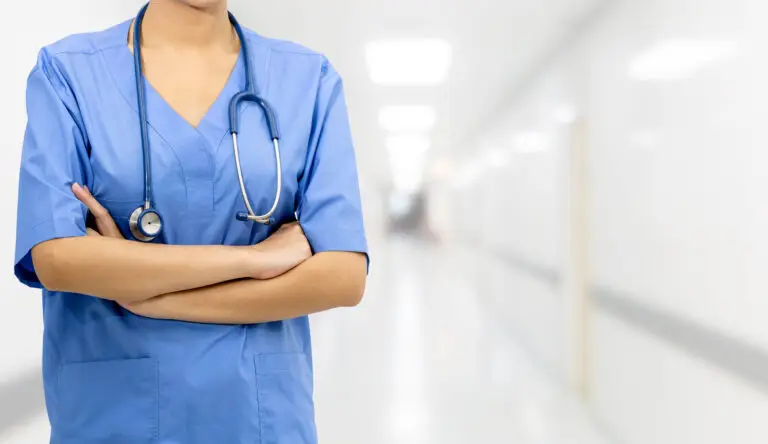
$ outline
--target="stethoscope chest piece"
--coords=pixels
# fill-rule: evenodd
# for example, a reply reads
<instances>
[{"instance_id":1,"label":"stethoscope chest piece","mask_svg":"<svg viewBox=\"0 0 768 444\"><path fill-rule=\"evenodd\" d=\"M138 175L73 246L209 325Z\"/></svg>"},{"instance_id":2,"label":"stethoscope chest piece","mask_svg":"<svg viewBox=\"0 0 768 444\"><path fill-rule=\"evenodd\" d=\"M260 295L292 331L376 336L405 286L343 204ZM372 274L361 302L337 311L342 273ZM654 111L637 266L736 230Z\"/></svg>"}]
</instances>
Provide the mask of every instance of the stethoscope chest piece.
<instances>
[{"instance_id":1,"label":"stethoscope chest piece","mask_svg":"<svg viewBox=\"0 0 768 444\"><path fill-rule=\"evenodd\" d=\"M143 206L136 208L131 215L129 221L129 227L133 236L139 241L150 242L154 240L162 232L162 219L159 213L152 209L148 209Z\"/></svg>"}]
</instances>

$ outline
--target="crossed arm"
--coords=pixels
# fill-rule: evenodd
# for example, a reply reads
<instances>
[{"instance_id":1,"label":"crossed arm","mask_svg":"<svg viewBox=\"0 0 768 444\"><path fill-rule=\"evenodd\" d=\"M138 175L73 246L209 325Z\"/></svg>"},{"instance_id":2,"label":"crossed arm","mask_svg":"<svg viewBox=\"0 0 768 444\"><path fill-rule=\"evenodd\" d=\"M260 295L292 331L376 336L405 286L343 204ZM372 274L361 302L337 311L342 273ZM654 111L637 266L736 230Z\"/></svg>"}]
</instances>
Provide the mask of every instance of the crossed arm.
<instances>
[{"instance_id":1,"label":"crossed arm","mask_svg":"<svg viewBox=\"0 0 768 444\"><path fill-rule=\"evenodd\" d=\"M288 319L343 306L353 306L360 302L365 287L366 260L363 254L347 252L324 252L312 256L306 239L298 224L287 224L267 240L255 246L181 246L146 244L125 240L109 214L85 189L75 185L73 191L95 216L98 231L88 229L89 236L48 240L32 248L32 258L40 281L47 289L86 294L115 301L134 313L147 317L205 323L244 324Z\"/></svg>"}]
</instances>

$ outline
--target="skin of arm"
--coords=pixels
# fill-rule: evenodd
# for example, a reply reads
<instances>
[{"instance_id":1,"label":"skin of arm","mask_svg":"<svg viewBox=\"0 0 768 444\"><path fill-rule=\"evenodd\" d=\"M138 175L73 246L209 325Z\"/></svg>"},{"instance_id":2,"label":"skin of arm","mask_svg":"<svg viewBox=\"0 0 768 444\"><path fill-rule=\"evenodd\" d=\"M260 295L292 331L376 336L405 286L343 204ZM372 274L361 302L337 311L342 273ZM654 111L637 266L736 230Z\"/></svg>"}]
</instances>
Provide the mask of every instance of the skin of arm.
<instances>
[{"instance_id":1,"label":"skin of arm","mask_svg":"<svg viewBox=\"0 0 768 444\"><path fill-rule=\"evenodd\" d=\"M248 279L164 295L141 302L123 306L135 314L151 318L215 324L250 324L290 319L339 307L351 307L360 303L365 289L367 270L366 258L362 253L342 252L325 252L317 254L283 275L267 280Z\"/></svg>"},{"instance_id":2,"label":"skin of arm","mask_svg":"<svg viewBox=\"0 0 768 444\"><path fill-rule=\"evenodd\" d=\"M32 258L38 277L45 288L55 291L79 293L122 302L135 302L171 292L206 286L225 281L251 276L256 268L252 264L257 262L246 247L198 246L173 246L154 244L147 244L100 236L85 236L51 240L42 243L32 248Z\"/></svg>"},{"instance_id":3,"label":"skin of arm","mask_svg":"<svg viewBox=\"0 0 768 444\"><path fill-rule=\"evenodd\" d=\"M347 252L323 252L310 257L309 245L299 224L293 223L281 227L273 236L252 248L260 252L283 252L282 257L291 258L296 263L286 272L268 279L244 278L219 282L209 285L168 292L156 297L117 301L124 307L135 314L152 318L214 324L248 324L289 319L339 307L351 307L360 303L365 289L367 262L364 254ZM98 232L89 228L88 237L97 239L111 237L118 241L122 240L122 235L107 211L85 190L72 188L76 195L94 215Z\"/></svg>"},{"instance_id":4,"label":"skin of arm","mask_svg":"<svg viewBox=\"0 0 768 444\"><path fill-rule=\"evenodd\" d=\"M192 289L179 290L145 300L119 301L126 309L138 315L152 318L204 323L231 324L247 324L274 321L293 318L338 307L355 306L361 301L365 287L367 272L367 260L364 254L347 252L323 252L310 257L311 253L307 240L298 224L292 223L282 227L268 239L252 248L264 252L282 252L282 257L290 258L299 264L285 273L269 279L240 279ZM122 239L122 235L107 211L85 190L72 188L77 198L83 202L94 215L98 231L89 229L89 236L97 238L107 236Z\"/></svg>"},{"instance_id":5,"label":"skin of arm","mask_svg":"<svg viewBox=\"0 0 768 444\"><path fill-rule=\"evenodd\" d=\"M93 197L87 189L75 184L72 190L94 215L101 236L88 236L56 239L40 243L32 249L32 258L39 280L48 290L86 294L123 303L132 303L163 295L245 278L267 279L281 274L312 255L309 247L296 242L279 242L271 242L272 248L225 246L179 246L148 244L125 240L110 215Z\"/></svg>"}]
</instances>

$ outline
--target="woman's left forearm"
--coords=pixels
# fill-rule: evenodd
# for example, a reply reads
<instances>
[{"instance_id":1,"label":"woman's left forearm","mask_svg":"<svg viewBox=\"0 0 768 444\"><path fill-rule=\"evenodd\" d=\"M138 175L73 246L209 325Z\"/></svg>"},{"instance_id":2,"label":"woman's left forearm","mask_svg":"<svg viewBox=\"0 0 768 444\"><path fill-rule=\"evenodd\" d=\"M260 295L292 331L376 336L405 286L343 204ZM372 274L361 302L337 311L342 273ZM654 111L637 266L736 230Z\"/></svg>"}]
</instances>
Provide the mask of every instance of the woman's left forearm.
<instances>
[{"instance_id":1,"label":"woman's left forearm","mask_svg":"<svg viewBox=\"0 0 768 444\"><path fill-rule=\"evenodd\" d=\"M153 318L217 324L250 324L290 319L339 307L355 306L360 302L365 288L366 274L366 258L362 253L329 252L317 254L292 270L278 277L267 280L246 279L160 296L141 303L125 306L136 314Z\"/></svg>"}]
</instances>

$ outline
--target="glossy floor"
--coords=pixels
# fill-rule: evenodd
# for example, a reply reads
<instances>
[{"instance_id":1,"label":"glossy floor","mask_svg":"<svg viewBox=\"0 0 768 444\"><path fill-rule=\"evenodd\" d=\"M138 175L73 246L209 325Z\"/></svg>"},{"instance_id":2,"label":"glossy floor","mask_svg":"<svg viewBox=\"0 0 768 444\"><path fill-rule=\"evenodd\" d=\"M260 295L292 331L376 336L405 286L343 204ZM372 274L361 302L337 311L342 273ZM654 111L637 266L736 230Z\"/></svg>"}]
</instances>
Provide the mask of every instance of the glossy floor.
<instances>
[{"instance_id":1,"label":"glossy floor","mask_svg":"<svg viewBox=\"0 0 768 444\"><path fill-rule=\"evenodd\" d=\"M409 239L390 239L375 246L368 295L360 308L322 314L312 319L315 353L317 418L321 442L332 444L454 444L494 443L535 444L611 444L600 435L582 405L558 385L519 346L500 318L485 307L471 276L463 271L461 255ZM47 442L47 422L41 416L26 424L19 424L0 437L0 444L31 444Z\"/></svg>"}]
</instances>

